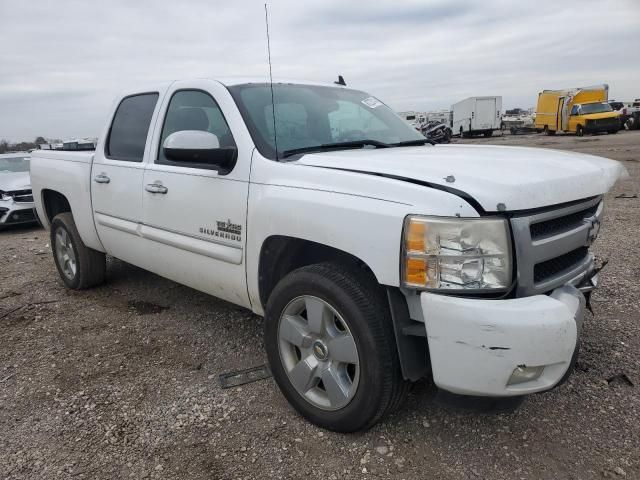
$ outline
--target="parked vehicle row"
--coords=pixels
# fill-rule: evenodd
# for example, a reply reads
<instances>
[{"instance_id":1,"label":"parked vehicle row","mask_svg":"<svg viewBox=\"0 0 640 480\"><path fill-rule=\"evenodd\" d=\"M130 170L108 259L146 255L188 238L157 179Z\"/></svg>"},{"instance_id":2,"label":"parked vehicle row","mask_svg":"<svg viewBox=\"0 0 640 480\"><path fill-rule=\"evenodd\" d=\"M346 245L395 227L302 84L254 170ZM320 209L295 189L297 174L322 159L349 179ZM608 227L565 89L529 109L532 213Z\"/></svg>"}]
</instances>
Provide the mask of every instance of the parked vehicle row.
<instances>
[{"instance_id":1,"label":"parked vehicle row","mask_svg":"<svg viewBox=\"0 0 640 480\"><path fill-rule=\"evenodd\" d=\"M29 173L30 163L28 153L18 153L0 154L0 229L10 225L14 225L34 223L36 220Z\"/></svg>"},{"instance_id":2,"label":"parked vehicle row","mask_svg":"<svg viewBox=\"0 0 640 480\"><path fill-rule=\"evenodd\" d=\"M125 93L114 105L94 152L35 151L31 171L36 210L50 232L53 258L62 281L71 290L96 286L104 281L107 254L264 315L265 345L273 377L290 404L310 421L336 431L354 431L370 427L401 404L411 382L430 375L438 388L449 396L517 399L553 388L567 378L576 359L587 297L596 285L596 262L589 249L599 233L604 196L625 169L616 161L576 153L483 145L433 145L374 96L336 84L268 83L256 79L196 80L162 84ZM482 114L473 118L470 131L499 126L499 99L473 99Z\"/></svg>"},{"instance_id":3,"label":"parked vehicle row","mask_svg":"<svg viewBox=\"0 0 640 480\"><path fill-rule=\"evenodd\" d=\"M587 133L607 132L611 134L617 133L621 128L634 129L639 127L635 119L634 113L640 110L640 99L636 99L633 103L627 103L608 100L608 84L561 90L545 90L539 93L535 112L516 109L501 114L502 104L502 97L470 97L451 106L446 123L453 135L464 136L482 135L491 136L495 130L509 130L512 134L535 132L553 135L558 131L573 133L581 136ZM412 112L403 112L410 115L412 126L418 130L423 131L427 122L430 117L430 113ZM430 112L436 116L443 112Z\"/></svg>"}]
</instances>

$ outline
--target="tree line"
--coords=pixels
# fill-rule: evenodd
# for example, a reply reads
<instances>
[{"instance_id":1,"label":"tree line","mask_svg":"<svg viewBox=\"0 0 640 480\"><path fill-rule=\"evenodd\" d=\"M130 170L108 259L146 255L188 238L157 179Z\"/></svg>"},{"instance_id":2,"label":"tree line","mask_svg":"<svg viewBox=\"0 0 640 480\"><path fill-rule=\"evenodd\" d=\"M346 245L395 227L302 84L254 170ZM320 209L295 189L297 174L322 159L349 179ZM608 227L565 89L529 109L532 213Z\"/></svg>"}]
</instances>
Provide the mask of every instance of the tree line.
<instances>
[{"instance_id":1,"label":"tree line","mask_svg":"<svg viewBox=\"0 0 640 480\"><path fill-rule=\"evenodd\" d=\"M41 136L39 136L32 142L24 142L12 143L6 140L0 140L0 154L16 151L20 151L21 152L36 149L38 145L42 144L53 143L61 143L61 140L57 139L52 139L48 140Z\"/></svg>"}]
</instances>

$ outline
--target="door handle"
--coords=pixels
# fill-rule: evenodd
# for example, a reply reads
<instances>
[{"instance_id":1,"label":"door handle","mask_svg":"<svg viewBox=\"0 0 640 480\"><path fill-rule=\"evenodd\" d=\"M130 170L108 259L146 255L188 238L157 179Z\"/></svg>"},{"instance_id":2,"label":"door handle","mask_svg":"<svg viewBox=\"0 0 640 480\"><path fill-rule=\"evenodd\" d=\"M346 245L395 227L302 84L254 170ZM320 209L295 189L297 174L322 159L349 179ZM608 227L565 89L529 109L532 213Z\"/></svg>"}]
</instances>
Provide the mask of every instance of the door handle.
<instances>
[{"instance_id":1,"label":"door handle","mask_svg":"<svg viewBox=\"0 0 640 480\"><path fill-rule=\"evenodd\" d=\"M94 177L94 181L97 183L103 183L105 184L110 183L110 179L107 175L103 174L100 174Z\"/></svg>"},{"instance_id":2,"label":"door handle","mask_svg":"<svg viewBox=\"0 0 640 480\"><path fill-rule=\"evenodd\" d=\"M165 194L168 192L168 188L162 185L157 183L152 183L154 184L147 184L144 189L148 192L153 193Z\"/></svg>"}]
</instances>

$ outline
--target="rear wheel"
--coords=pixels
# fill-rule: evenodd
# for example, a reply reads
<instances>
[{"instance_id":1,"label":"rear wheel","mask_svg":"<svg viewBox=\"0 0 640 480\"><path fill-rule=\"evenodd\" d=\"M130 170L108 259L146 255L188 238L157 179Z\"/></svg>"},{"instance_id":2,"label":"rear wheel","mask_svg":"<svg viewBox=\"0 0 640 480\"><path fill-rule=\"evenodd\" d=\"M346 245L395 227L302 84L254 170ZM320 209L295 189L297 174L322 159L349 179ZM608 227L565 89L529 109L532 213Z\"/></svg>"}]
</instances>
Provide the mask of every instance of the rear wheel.
<instances>
[{"instance_id":1,"label":"rear wheel","mask_svg":"<svg viewBox=\"0 0 640 480\"><path fill-rule=\"evenodd\" d=\"M384 291L375 281L360 271L332 263L324 263L304 267L294 271L281 280L269 298L265 319L265 344L273 376L285 397L300 414L317 425L335 431L350 432L369 428L395 408L406 395L409 384L402 378L388 306L385 300Z\"/></svg>"},{"instance_id":2,"label":"rear wheel","mask_svg":"<svg viewBox=\"0 0 640 480\"><path fill-rule=\"evenodd\" d=\"M68 212L57 215L52 221L50 234L54 260L61 278L67 287L73 289L81 289L90 287L100 284L104 281L106 266L105 254L89 248L84 245L75 225L72 214Z\"/></svg>"}]
</instances>

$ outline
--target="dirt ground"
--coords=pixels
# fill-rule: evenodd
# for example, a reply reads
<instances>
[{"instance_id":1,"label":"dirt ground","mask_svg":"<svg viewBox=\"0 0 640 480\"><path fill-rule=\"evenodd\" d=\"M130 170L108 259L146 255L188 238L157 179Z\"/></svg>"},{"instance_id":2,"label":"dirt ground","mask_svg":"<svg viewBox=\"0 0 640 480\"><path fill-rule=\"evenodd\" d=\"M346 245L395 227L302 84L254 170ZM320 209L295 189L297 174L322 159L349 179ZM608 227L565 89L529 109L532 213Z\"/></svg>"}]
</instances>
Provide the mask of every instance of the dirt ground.
<instances>
[{"instance_id":1,"label":"dirt ground","mask_svg":"<svg viewBox=\"0 0 640 480\"><path fill-rule=\"evenodd\" d=\"M640 478L640 248L640 198L617 198L620 194L640 193L640 131L590 137L527 135L461 140L480 144L523 145L579 151L621 160L631 175L608 195L603 229L594 249L598 256L609 260L585 324L582 352L574 374L566 384L550 392L530 397L514 414L482 414L452 410L435 404L433 387L426 381L416 385L403 409L366 433L346 435L323 431L307 423L290 408L271 378L224 391L218 385L218 374L263 364L262 321L251 313L110 258L107 283L100 288L77 292L64 289L52 261L48 233L35 227L0 232L0 478L225 478L253 478L544 479Z\"/></svg>"}]
</instances>

